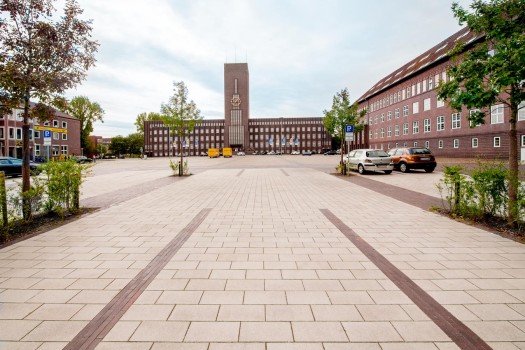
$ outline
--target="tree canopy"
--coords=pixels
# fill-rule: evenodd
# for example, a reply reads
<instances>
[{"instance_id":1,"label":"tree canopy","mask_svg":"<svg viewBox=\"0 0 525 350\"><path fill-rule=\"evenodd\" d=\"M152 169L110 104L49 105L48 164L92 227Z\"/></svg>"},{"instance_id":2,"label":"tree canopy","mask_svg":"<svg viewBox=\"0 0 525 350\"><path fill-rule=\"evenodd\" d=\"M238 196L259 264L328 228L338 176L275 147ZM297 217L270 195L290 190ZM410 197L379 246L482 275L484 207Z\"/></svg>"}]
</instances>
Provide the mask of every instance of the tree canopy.
<instances>
[{"instance_id":1,"label":"tree canopy","mask_svg":"<svg viewBox=\"0 0 525 350\"><path fill-rule=\"evenodd\" d=\"M174 89L173 87L174 94L169 98L168 102L161 105L161 110L162 120L165 126L169 128L171 136L176 136L180 151L180 164L183 165L183 159L182 142L185 136L192 132L197 124L201 122L202 118L200 115L200 111L193 100L188 100L188 90L183 81L173 83ZM183 171L182 166L179 166L179 176L183 176Z\"/></svg>"},{"instance_id":2,"label":"tree canopy","mask_svg":"<svg viewBox=\"0 0 525 350\"><path fill-rule=\"evenodd\" d=\"M323 111L324 114L323 123L326 129L332 136L336 136L340 138L341 158L340 164L343 164L343 158L345 142L345 135L346 125L353 125L355 133L362 131L363 125L361 118L366 114L366 111L358 111L358 104L350 104L350 96L347 88L344 88L333 97L332 107L328 112L327 110ZM345 172L344 167L341 172Z\"/></svg>"},{"instance_id":3,"label":"tree canopy","mask_svg":"<svg viewBox=\"0 0 525 350\"><path fill-rule=\"evenodd\" d=\"M471 11L466 10L455 2L451 9L461 25L465 24L478 38L472 43L459 42L450 53L455 61L447 70L450 80L441 82L438 86L438 97L447 101L452 108L460 110L464 107L476 110L467 116L472 127L485 122L485 116L491 106L498 104L506 105L510 111L508 136L509 140L509 187L508 220L512 225L518 217L517 193L518 189L518 143L516 126L518 110L524 107L525 91L525 0L492 0L488 1L474 0L470 6Z\"/></svg>"},{"instance_id":4,"label":"tree canopy","mask_svg":"<svg viewBox=\"0 0 525 350\"><path fill-rule=\"evenodd\" d=\"M100 105L96 102L91 102L87 96L76 96L62 108L62 111L76 118L80 121L81 143L81 147L84 148L88 147L89 136L93 131L93 126L94 122L99 121L103 122L104 111Z\"/></svg>"},{"instance_id":5,"label":"tree canopy","mask_svg":"<svg viewBox=\"0 0 525 350\"><path fill-rule=\"evenodd\" d=\"M57 20L52 0L3 0L0 4L0 104L2 115L13 108L23 108L23 147L22 192L30 191L29 147L29 119L35 117L42 119L50 118L54 112L48 105L63 102L61 96L66 90L74 87L84 80L88 69L95 64L94 55L98 48L98 43L91 39L92 21L79 19L83 11L74 0L65 0L64 15ZM23 218L29 218L31 211L31 203L25 198L23 206ZM35 109L30 109L30 99L39 101Z\"/></svg>"},{"instance_id":6,"label":"tree canopy","mask_svg":"<svg viewBox=\"0 0 525 350\"><path fill-rule=\"evenodd\" d=\"M138 115L134 124L136 126L138 134L144 134L144 122L147 121L156 121L154 120L161 121L162 117L160 113L152 112L148 112L150 113L143 112Z\"/></svg>"}]
</instances>

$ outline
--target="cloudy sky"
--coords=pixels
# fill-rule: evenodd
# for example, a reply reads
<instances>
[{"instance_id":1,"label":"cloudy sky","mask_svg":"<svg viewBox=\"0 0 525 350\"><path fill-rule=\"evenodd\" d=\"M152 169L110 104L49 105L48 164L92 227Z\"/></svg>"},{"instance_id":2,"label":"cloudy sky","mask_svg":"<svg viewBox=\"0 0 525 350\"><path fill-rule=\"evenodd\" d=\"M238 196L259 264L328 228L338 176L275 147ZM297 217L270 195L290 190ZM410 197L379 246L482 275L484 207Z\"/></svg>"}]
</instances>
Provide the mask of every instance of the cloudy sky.
<instances>
[{"instance_id":1,"label":"cloudy sky","mask_svg":"<svg viewBox=\"0 0 525 350\"><path fill-rule=\"evenodd\" d=\"M105 110L104 123L96 123L94 134L109 137L136 132L133 123L140 112L158 112L162 103L167 101L172 92L172 82L183 80L189 90L189 97L195 101L205 119L223 118L223 63L248 62L250 75L250 113L252 117L321 117L323 110L330 108L333 95L345 87L349 89L352 99L356 99L383 77L459 30L459 26L451 11L452 0L198 0L77 0L84 11L83 17L93 19L94 37L100 43L96 66L89 71L87 80L80 86L68 92L67 97L83 95L100 104ZM472 0L456 0L467 8Z\"/></svg>"}]
</instances>

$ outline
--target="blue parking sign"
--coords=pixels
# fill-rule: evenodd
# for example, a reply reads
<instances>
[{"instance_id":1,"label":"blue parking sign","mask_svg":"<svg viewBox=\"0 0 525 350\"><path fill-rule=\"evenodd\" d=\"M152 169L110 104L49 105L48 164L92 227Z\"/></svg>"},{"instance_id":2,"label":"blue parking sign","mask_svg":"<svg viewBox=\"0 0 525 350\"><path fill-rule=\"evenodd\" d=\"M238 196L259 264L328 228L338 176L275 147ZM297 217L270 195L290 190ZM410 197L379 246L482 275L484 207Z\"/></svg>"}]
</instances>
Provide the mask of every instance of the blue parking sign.
<instances>
[{"instance_id":1,"label":"blue parking sign","mask_svg":"<svg viewBox=\"0 0 525 350\"><path fill-rule=\"evenodd\" d=\"M348 133L353 133L354 131L354 125L346 125L345 128L345 132Z\"/></svg>"},{"instance_id":2,"label":"blue parking sign","mask_svg":"<svg viewBox=\"0 0 525 350\"><path fill-rule=\"evenodd\" d=\"M43 130L43 137L46 138L51 138L51 131L49 130Z\"/></svg>"}]
</instances>

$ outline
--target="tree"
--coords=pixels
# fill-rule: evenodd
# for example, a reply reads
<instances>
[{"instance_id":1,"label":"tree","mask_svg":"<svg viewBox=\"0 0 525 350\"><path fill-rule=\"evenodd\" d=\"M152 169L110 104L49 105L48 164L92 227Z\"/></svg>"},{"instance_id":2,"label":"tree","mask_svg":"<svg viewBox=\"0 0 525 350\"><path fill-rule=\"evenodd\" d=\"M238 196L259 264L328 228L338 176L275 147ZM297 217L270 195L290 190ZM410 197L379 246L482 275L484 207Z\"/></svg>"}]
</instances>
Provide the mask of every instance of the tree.
<instances>
[{"instance_id":1,"label":"tree","mask_svg":"<svg viewBox=\"0 0 525 350\"><path fill-rule=\"evenodd\" d=\"M169 99L168 103L160 105L163 124L168 127L170 131L170 135L176 137L180 151L180 157L179 176L183 176L183 154L182 147L185 136L193 131L196 125L202 121L202 117L200 117L200 111L193 100L188 101L188 91L183 80L179 82L174 82L174 94Z\"/></svg>"},{"instance_id":2,"label":"tree","mask_svg":"<svg viewBox=\"0 0 525 350\"><path fill-rule=\"evenodd\" d=\"M124 154L128 153L129 145L128 140L127 138L120 135L119 136L113 137L109 146L109 149L113 154L118 155Z\"/></svg>"},{"instance_id":3,"label":"tree","mask_svg":"<svg viewBox=\"0 0 525 350\"><path fill-rule=\"evenodd\" d=\"M331 110L327 111L328 110L323 111L324 114L323 123L328 132L335 137L339 137L340 141L341 155L340 163L342 166L341 173L346 175L346 168L344 165L343 156L345 153L345 135L346 125L354 125L354 132L356 133L362 131L363 127L361 119L366 113L366 110L358 111L358 104L350 104L350 99L348 89L346 88L340 91L334 96Z\"/></svg>"},{"instance_id":4,"label":"tree","mask_svg":"<svg viewBox=\"0 0 525 350\"><path fill-rule=\"evenodd\" d=\"M100 144L98 145L97 145L96 149L97 155L101 156L107 153L108 150L106 146L104 145Z\"/></svg>"},{"instance_id":5,"label":"tree","mask_svg":"<svg viewBox=\"0 0 525 350\"><path fill-rule=\"evenodd\" d=\"M509 140L508 224L515 225L519 216L518 201L518 143L516 126L518 110L524 106L520 104L525 98L525 0L491 0L486 3L480 0L474 0L471 6L472 12L468 12L455 2L452 7L452 11L460 24L466 24L473 33L481 37L479 41L474 43L471 47L464 43L458 43L450 53L456 61L447 71L449 81L442 81L438 86L438 97L447 101L452 108L459 110L464 106L470 109L480 109L467 117L472 127L481 123L485 123L485 113L482 109L490 107L497 103L506 105L510 111L508 136Z\"/></svg>"},{"instance_id":6,"label":"tree","mask_svg":"<svg viewBox=\"0 0 525 350\"><path fill-rule=\"evenodd\" d=\"M162 117L159 113L153 112L146 113L144 112L138 115L134 124L136 126L137 130L138 133L143 135L144 133L144 122L147 121L156 121L154 120L161 121Z\"/></svg>"},{"instance_id":7,"label":"tree","mask_svg":"<svg viewBox=\"0 0 525 350\"><path fill-rule=\"evenodd\" d=\"M81 147L85 149L88 147L89 136L93 131L93 126L94 122L99 121L103 122L104 111L97 102L91 102L86 96L76 96L71 101L61 108L62 111L76 118L80 121L81 143Z\"/></svg>"},{"instance_id":8,"label":"tree","mask_svg":"<svg viewBox=\"0 0 525 350\"><path fill-rule=\"evenodd\" d=\"M128 152L131 154L141 154L141 148L143 151L144 147L144 139L143 134L138 133L134 133L127 136L128 144Z\"/></svg>"},{"instance_id":9,"label":"tree","mask_svg":"<svg viewBox=\"0 0 525 350\"><path fill-rule=\"evenodd\" d=\"M3 111L23 107L23 147L22 193L30 191L29 144L29 120L36 117L42 120L51 118L54 110L48 106L63 101L60 96L66 90L74 87L85 79L87 70L95 63L94 53L98 50L98 43L91 39L91 21L78 18L83 12L74 0L66 0L63 16L57 21L53 4L54 0L3 0L0 4L0 66L0 105ZM31 212L31 202L24 197L23 210L23 219L29 219ZM30 109L30 99L37 99L39 102L34 108Z\"/></svg>"}]
</instances>

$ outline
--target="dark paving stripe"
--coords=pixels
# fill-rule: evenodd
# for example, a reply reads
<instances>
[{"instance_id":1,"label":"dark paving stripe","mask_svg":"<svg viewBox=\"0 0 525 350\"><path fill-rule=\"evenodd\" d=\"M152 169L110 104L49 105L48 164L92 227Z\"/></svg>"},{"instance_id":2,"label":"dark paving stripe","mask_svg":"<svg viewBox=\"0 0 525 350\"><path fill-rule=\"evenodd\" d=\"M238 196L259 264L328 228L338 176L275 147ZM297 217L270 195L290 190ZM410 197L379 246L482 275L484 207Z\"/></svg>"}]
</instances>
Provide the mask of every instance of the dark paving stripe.
<instances>
[{"instance_id":1,"label":"dark paving stripe","mask_svg":"<svg viewBox=\"0 0 525 350\"><path fill-rule=\"evenodd\" d=\"M243 169L235 176L240 177L242 175L245 170L246 169Z\"/></svg>"},{"instance_id":2,"label":"dark paving stripe","mask_svg":"<svg viewBox=\"0 0 525 350\"><path fill-rule=\"evenodd\" d=\"M319 209L332 224L333 224L373 263L404 293L438 326L455 342L457 346L464 350L488 350L492 348L487 344L476 334L469 328L455 317L407 276L395 266L331 212L329 209Z\"/></svg>"},{"instance_id":3,"label":"dark paving stripe","mask_svg":"<svg viewBox=\"0 0 525 350\"><path fill-rule=\"evenodd\" d=\"M96 196L81 200L81 206L89 208L106 208L119 203L132 199L159 188L172 184L185 178L186 177L170 176L169 177L161 178L125 188L116 190L112 192L108 192L101 195Z\"/></svg>"},{"instance_id":4,"label":"dark paving stripe","mask_svg":"<svg viewBox=\"0 0 525 350\"><path fill-rule=\"evenodd\" d=\"M344 177L343 179L374 191L384 195L417 207L427 210L433 207L437 207L441 208L443 205L443 201L438 198L414 191L367 178L363 176L353 175L354 176ZM369 175L372 176L383 176L381 175ZM383 175L387 177L391 175Z\"/></svg>"},{"instance_id":5,"label":"dark paving stripe","mask_svg":"<svg viewBox=\"0 0 525 350\"><path fill-rule=\"evenodd\" d=\"M204 220L210 212L212 208L206 208L201 210L187 226L140 272L89 322L69 344L64 347L64 350L92 350L97 346L130 307L171 259Z\"/></svg>"},{"instance_id":6,"label":"dark paving stripe","mask_svg":"<svg viewBox=\"0 0 525 350\"><path fill-rule=\"evenodd\" d=\"M289 175L284 169L280 169L282 173L286 176L290 176Z\"/></svg>"}]
</instances>

